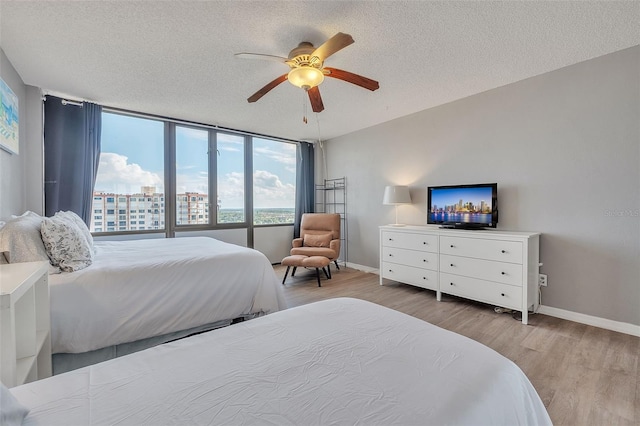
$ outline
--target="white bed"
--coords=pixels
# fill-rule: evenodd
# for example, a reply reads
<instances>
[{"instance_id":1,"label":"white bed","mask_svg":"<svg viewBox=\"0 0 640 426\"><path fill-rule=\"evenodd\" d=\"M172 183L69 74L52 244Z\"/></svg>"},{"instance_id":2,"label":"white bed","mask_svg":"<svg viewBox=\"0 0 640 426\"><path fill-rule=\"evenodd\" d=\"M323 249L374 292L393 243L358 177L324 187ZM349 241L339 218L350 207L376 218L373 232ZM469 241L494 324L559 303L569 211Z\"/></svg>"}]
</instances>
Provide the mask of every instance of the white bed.
<instances>
[{"instance_id":1,"label":"white bed","mask_svg":"<svg viewBox=\"0 0 640 426\"><path fill-rule=\"evenodd\" d=\"M298 307L156 347L120 358L11 389L12 394L30 410L24 425L87 425L110 424L128 425L195 424L286 424L477 425L552 424L537 393L525 375L514 363L479 343L393 310L356 299L340 298Z\"/></svg>"},{"instance_id":2,"label":"white bed","mask_svg":"<svg viewBox=\"0 0 640 426\"><path fill-rule=\"evenodd\" d=\"M51 305L52 353L81 353L226 320L269 313L285 308L281 287L270 263L265 256L258 251L226 243L207 237L180 238L126 241L96 242L93 263L85 269L49 276Z\"/></svg>"}]
</instances>

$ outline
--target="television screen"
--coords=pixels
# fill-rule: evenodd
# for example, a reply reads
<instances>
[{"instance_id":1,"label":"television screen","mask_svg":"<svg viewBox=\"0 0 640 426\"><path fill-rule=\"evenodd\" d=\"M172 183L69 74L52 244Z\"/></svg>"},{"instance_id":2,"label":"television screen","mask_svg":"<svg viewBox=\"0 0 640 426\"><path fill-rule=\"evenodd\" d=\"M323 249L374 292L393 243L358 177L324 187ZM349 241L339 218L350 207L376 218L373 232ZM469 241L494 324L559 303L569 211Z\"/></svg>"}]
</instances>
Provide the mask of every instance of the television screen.
<instances>
[{"instance_id":1,"label":"television screen","mask_svg":"<svg viewBox=\"0 0 640 426\"><path fill-rule=\"evenodd\" d=\"M498 218L497 201L497 183L483 184L460 185L429 187L427 199L428 203L428 214L427 224L440 224L446 227L471 228L496 227Z\"/></svg>"}]
</instances>

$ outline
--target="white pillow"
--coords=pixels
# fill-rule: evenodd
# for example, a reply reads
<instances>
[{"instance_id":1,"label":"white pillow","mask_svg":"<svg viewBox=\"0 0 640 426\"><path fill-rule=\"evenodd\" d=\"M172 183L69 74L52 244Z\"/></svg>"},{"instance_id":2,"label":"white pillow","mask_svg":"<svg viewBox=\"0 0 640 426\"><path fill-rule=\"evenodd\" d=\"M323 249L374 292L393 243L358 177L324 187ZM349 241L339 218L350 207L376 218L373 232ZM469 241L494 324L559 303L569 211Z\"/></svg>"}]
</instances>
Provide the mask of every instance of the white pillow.
<instances>
[{"instance_id":1,"label":"white pillow","mask_svg":"<svg viewBox=\"0 0 640 426\"><path fill-rule=\"evenodd\" d=\"M29 410L17 401L15 397L4 384L0 383L0 424L4 426L12 426L21 425L23 420L28 414Z\"/></svg>"},{"instance_id":2,"label":"white pillow","mask_svg":"<svg viewBox=\"0 0 640 426\"><path fill-rule=\"evenodd\" d=\"M41 225L42 240L53 265L58 266L64 271L71 272L86 268L92 263L93 257L93 251L82 231L73 221L68 218L53 215L55 217L47 218L43 218Z\"/></svg>"},{"instance_id":3,"label":"white pillow","mask_svg":"<svg viewBox=\"0 0 640 426\"><path fill-rule=\"evenodd\" d=\"M93 249L94 240L91 233L89 229L82 218L73 211L58 211L53 217L59 217L66 218L70 220L77 225L82 232L86 239L90 247Z\"/></svg>"},{"instance_id":4,"label":"white pillow","mask_svg":"<svg viewBox=\"0 0 640 426\"><path fill-rule=\"evenodd\" d=\"M42 217L34 213L27 214L10 219L0 230L0 252L4 252L6 258L9 263L16 263L38 261L50 261L41 238L40 229Z\"/></svg>"}]
</instances>

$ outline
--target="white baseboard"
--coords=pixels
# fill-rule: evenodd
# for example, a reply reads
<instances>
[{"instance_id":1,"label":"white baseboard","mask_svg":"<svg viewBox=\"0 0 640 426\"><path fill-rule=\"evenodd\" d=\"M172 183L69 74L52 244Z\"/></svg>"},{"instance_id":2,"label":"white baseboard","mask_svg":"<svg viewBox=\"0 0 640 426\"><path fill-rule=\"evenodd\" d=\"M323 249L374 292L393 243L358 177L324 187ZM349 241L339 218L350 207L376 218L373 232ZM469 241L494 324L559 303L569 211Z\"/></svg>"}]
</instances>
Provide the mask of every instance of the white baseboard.
<instances>
[{"instance_id":1,"label":"white baseboard","mask_svg":"<svg viewBox=\"0 0 640 426\"><path fill-rule=\"evenodd\" d=\"M365 272L370 273L379 274L379 270L375 268L370 267L349 262L347 262L346 265L347 267Z\"/></svg>"},{"instance_id":2,"label":"white baseboard","mask_svg":"<svg viewBox=\"0 0 640 426\"><path fill-rule=\"evenodd\" d=\"M537 313L555 317L597 327L613 331L640 337L640 325L636 325L607 319L584 314L574 312L544 305L540 305ZM347 262L346 266L350 268L373 274L379 274L379 269L353 263Z\"/></svg>"},{"instance_id":3,"label":"white baseboard","mask_svg":"<svg viewBox=\"0 0 640 426\"><path fill-rule=\"evenodd\" d=\"M538 313L585 324L601 328L640 337L640 326L628 323L611 320L570 311L543 305L539 305Z\"/></svg>"}]
</instances>

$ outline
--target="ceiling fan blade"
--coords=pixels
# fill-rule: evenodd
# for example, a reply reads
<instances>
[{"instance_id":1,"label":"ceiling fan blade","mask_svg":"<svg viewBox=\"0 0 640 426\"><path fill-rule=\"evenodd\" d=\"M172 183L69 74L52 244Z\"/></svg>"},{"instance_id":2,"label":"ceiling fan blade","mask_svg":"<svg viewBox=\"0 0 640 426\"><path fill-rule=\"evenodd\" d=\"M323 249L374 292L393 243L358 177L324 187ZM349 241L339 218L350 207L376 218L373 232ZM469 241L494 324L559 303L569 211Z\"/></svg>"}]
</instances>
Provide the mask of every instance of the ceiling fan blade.
<instances>
[{"instance_id":1,"label":"ceiling fan blade","mask_svg":"<svg viewBox=\"0 0 640 426\"><path fill-rule=\"evenodd\" d=\"M379 88L379 83L376 81L353 73L335 68L326 67L322 69L326 76L342 80L359 86L369 90L374 91Z\"/></svg>"},{"instance_id":2,"label":"ceiling fan blade","mask_svg":"<svg viewBox=\"0 0 640 426\"><path fill-rule=\"evenodd\" d=\"M323 62L330 56L353 43L355 43L351 35L339 32L324 43L322 45L315 49L311 56L313 57L317 57Z\"/></svg>"},{"instance_id":3,"label":"ceiling fan blade","mask_svg":"<svg viewBox=\"0 0 640 426\"><path fill-rule=\"evenodd\" d=\"M251 96L246 100L250 103L255 102L258 100L278 85L287 80L288 74L284 74L275 79L266 85Z\"/></svg>"},{"instance_id":4,"label":"ceiling fan blade","mask_svg":"<svg viewBox=\"0 0 640 426\"><path fill-rule=\"evenodd\" d=\"M308 90L307 90L313 112L319 113L320 112L324 110L324 106L322 100L318 87L319 86L316 86L312 88Z\"/></svg>"},{"instance_id":5,"label":"ceiling fan blade","mask_svg":"<svg viewBox=\"0 0 640 426\"><path fill-rule=\"evenodd\" d=\"M233 55L237 57L243 59L252 59L267 60L286 63L290 60L287 58L274 55L263 54L253 53L241 52L243 53L237 53Z\"/></svg>"}]
</instances>

